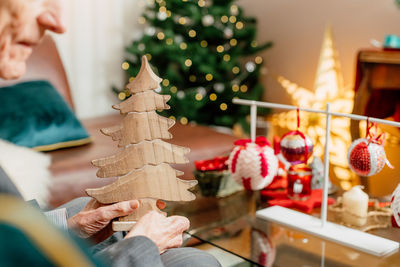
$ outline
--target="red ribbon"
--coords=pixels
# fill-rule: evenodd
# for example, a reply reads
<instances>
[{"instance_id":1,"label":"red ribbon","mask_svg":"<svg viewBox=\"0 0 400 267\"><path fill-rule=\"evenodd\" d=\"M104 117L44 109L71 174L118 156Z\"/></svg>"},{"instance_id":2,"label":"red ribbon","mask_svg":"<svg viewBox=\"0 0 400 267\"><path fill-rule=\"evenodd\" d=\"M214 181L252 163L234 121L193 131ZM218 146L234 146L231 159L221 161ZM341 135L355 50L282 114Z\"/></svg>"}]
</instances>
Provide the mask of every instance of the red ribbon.
<instances>
[{"instance_id":1,"label":"red ribbon","mask_svg":"<svg viewBox=\"0 0 400 267\"><path fill-rule=\"evenodd\" d=\"M369 141L369 143L375 143L379 145L384 145L385 139L385 133L382 134L382 133L378 135L378 129L376 121L370 124L369 122L369 118L367 118L366 125L366 137ZM375 132L373 135L371 130L374 126L375 128Z\"/></svg>"},{"instance_id":2,"label":"red ribbon","mask_svg":"<svg viewBox=\"0 0 400 267\"><path fill-rule=\"evenodd\" d=\"M218 157L208 160L196 161L194 162L195 166L198 171L223 171L228 169L228 165L225 163L228 159L227 155L222 157Z\"/></svg>"},{"instance_id":3,"label":"red ribbon","mask_svg":"<svg viewBox=\"0 0 400 267\"><path fill-rule=\"evenodd\" d=\"M260 136L256 138L255 142L258 146L262 147L267 146L271 146L270 142L268 141L266 137L262 136ZM241 139L234 142L234 145L239 146L245 146L247 144L252 142L251 139Z\"/></svg>"}]
</instances>

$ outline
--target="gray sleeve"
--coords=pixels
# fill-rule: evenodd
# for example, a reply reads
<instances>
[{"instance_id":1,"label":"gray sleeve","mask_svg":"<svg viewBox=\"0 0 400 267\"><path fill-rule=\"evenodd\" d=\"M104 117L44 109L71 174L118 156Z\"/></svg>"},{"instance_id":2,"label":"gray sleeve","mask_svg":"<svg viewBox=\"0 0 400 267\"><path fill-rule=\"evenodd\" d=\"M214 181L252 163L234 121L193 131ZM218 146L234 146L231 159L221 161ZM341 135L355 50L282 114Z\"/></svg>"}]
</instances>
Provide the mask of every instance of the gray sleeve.
<instances>
[{"instance_id":1,"label":"gray sleeve","mask_svg":"<svg viewBox=\"0 0 400 267\"><path fill-rule=\"evenodd\" d=\"M164 266L161 260L159 252L157 247L151 240L146 237L141 236L134 237L122 240L109 246L95 255L96 257L100 257L107 262L112 266L119 267L133 267L140 266L162 267Z\"/></svg>"},{"instance_id":2,"label":"gray sleeve","mask_svg":"<svg viewBox=\"0 0 400 267\"><path fill-rule=\"evenodd\" d=\"M165 253L161 254L161 260L165 267L189 266L192 267L221 267L221 265L215 257L205 251L190 247L185 247L181 248L173 248L166 251ZM238 265L242 266L241 264ZM246 266L248 265L243 265Z\"/></svg>"},{"instance_id":3,"label":"gray sleeve","mask_svg":"<svg viewBox=\"0 0 400 267\"><path fill-rule=\"evenodd\" d=\"M215 257L208 253L194 248L187 247L170 249L160 255L157 246L149 238L142 236L137 236L135 237L121 240L109 246L94 255L100 257L114 267L133 267L140 266L163 267L161 266L170 267L186 266L195 267L221 267L221 265Z\"/></svg>"},{"instance_id":4,"label":"gray sleeve","mask_svg":"<svg viewBox=\"0 0 400 267\"><path fill-rule=\"evenodd\" d=\"M66 203L61 206L60 206L56 209L65 208L67 211L67 218L70 218L75 215L83 209L90 200L92 198L88 197L81 197L71 200L70 202Z\"/></svg>"},{"instance_id":5,"label":"gray sleeve","mask_svg":"<svg viewBox=\"0 0 400 267\"><path fill-rule=\"evenodd\" d=\"M55 225L60 228L64 230L68 230L67 225L67 209L65 208L59 208L61 209L57 209L45 212L44 213L49 221L50 221Z\"/></svg>"}]
</instances>

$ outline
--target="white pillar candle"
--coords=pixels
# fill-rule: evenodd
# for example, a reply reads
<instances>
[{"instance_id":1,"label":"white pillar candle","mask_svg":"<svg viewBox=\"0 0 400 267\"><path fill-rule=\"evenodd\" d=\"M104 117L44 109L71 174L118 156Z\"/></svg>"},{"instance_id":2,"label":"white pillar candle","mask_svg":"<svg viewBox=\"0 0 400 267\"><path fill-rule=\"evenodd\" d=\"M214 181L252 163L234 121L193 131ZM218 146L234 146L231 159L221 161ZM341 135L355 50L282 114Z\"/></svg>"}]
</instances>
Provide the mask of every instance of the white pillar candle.
<instances>
[{"instance_id":1,"label":"white pillar candle","mask_svg":"<svg viewBox=\"0 0 400 267\"><path fill-rule=\"evenodd\" d=\"M368 195L361 190L362 186L355 186L350 190L343 194L343 216L342 216L344 223L350 224L356 226L362 226L367 223L368 203Z\"/></svg>"}]
</instances>

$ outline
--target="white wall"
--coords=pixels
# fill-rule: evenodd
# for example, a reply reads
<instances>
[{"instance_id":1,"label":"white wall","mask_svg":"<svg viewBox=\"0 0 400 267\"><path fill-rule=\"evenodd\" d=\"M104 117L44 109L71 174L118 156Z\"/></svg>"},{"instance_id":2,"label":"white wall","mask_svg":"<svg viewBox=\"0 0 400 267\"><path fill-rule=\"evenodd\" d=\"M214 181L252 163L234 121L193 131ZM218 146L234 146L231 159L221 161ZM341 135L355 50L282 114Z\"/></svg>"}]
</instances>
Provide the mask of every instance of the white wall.
<instances>
[{"instance_id":1,"label":"white wall","mask_svg":"<svg viewBox=\"0 0 400 267\"><path fill-rule=\"evenodd\" d=\"M77 114L81 118L92 117L112 112L111 105L119 101L111 90L112 84L122 88L124 81L124 74L121 68L121 64L124 58L124 47L136 36L142 31L136 20L141 13L144 4L144 0L65 0L64 4L67 33L56 38L67 72L70 83Z\"/></svg>"},{"instance_id":2,"label":"white wall","mask_svg":"<svg viewBox=\"0 0 400 267\"><path fill-rule=\"evenodd\" d=\"M301 1L289 0L240 0L239 2L245 9L247 14L258 17L259 27L259 42L271 40L275 43L273 48L263 53L270 75L262 78L267 87L265 96L266 100L286 103L290 103L290 99L272 76L276 74L282 75L292 81L302 86L312 90L325 28L328 23L332 26L344 78L344 84L353 87L355 75L356 54L359 49L371 47L370 40L375 39L383 41L385 34L395 34L400 35L400 9L395 5L394 0L305 0Z\"/></svg>"},{"instance_id":3,"label":"white wall","mask_svg":"<svg viewBox=\"0 0 400 267\"><path fill-rule=\"evenodd\" d=\"M400 34L400 10L395 5L393 0L239 0L239 4L244 7L246 14L256 16L259 22L259 42L271 40L275 43L275 47L263 53L270 73L282 75L304 87L312 89L325 26L331 24L340 57L345 84L353 84L356 52L360 48L369 47L371 37L382 41L386 33ZM136 36L140 36L141 28L136 22L146 0L65 0L69 32L65 35L58 38L59 43L72 88L74 99L79 117L91 117L112 112L111 105L118 101L110 89L113 84L121 86L124 82L123 73L120 66L123 59L123 49ZM268 75L263 77L263 82L267 85L266 100L288 103L289 98L275 81Z\"/></svg>"}]
</instances>

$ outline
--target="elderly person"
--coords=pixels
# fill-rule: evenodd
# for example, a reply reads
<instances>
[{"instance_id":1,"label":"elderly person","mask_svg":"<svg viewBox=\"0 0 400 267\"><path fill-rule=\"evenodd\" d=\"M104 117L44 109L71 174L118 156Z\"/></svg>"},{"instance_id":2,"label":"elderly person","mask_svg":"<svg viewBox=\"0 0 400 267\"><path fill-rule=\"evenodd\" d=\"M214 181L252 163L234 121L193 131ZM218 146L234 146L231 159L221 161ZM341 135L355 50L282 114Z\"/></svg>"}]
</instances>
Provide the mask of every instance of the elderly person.
<instances>
[{"instance_id":1,"label":"elderly person","mask_svg":"<svg viewBox=\"0 0 400 267\"><path fill-rule=\"evenodd\" d=\"M110 222L115 218L131 214L141 203L137 200L128 201L107 205L102 205L93 199L83 198L74 200L63 207L47 213L48 217L59 224L67 227L79 237L85 239L89 239L93 242L99 244L92 250L107 259L113 266L164 266L219 266L218 262L210 255L192 248L179 248L182 244L182 233L189 228L189 221L185 217L179 216L166 217L163 213L150 212L141 218L131 230L123 237L121 233L113 233ZM15 79L24 74L26 67L25 63L35 45L37 45L47 30L62 34L66 30L60 18L60 6L58 0L0 0L0 79ZM20 196L16 188L0 168L0 193ZM162 208L166 205L159 201L158 206ZM65 258L70 256L64 254Z\"/></svg>"}]
</instances>

